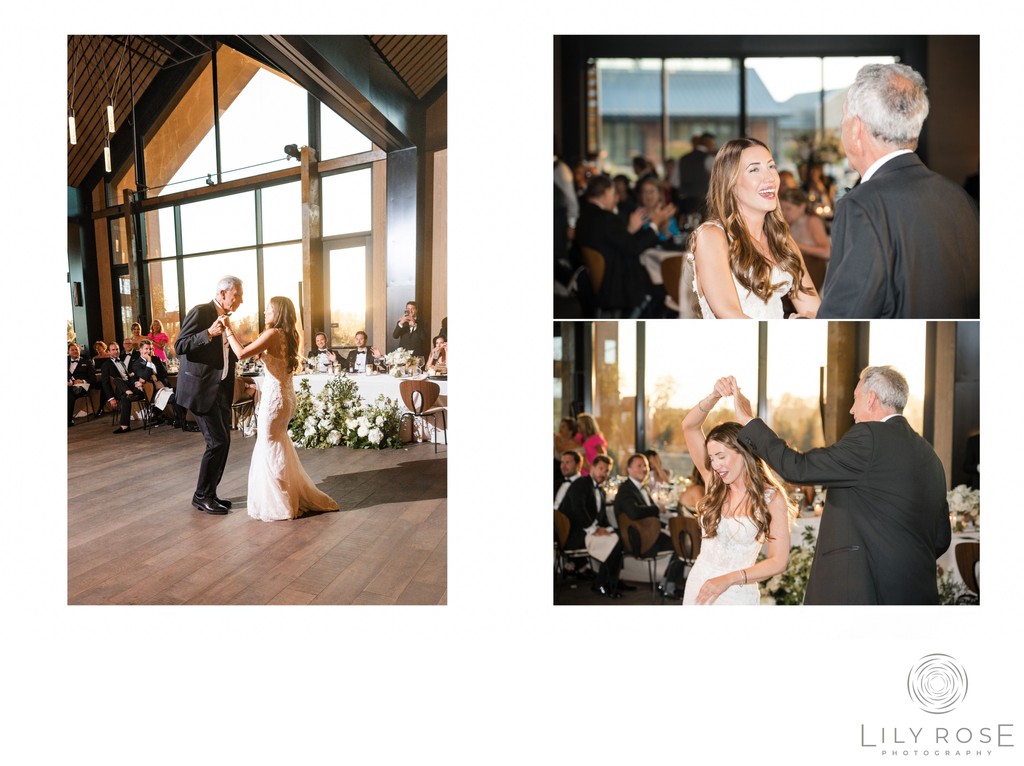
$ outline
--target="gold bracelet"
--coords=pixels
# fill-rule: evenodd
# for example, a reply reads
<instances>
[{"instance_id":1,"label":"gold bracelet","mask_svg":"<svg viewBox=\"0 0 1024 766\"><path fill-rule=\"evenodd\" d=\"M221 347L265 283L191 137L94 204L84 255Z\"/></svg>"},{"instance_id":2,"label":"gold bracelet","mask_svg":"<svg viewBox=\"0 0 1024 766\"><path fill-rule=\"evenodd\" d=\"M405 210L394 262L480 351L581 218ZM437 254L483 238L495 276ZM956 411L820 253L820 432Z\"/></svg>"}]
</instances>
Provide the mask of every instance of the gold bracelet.
<instances>
[{"instance_id":1,"label":"gold bracelet","mask_svg":"<svg viewBox=\"0 0 1024 766\"><path fill-rule=\"evenodd\" d=\"M713 410L713 406L712 408L707 410L705 409L701 406L704 399L703 399L698 402L698 407L703 413L708 414ZM709 397L705 397L705 399L707 398Z\"/></svg>"},{"instance_id":2,"label":"gold bracelet","mask_svg":"<svg viewBox=\"0 0 1024 766\"><path fill-rule=\"evenodd\" d=\"M741 584L745 585L748 584L748 580L746 571L744 568L741 572L743 576L743 583Z\"/></svg>"}]
</instances>

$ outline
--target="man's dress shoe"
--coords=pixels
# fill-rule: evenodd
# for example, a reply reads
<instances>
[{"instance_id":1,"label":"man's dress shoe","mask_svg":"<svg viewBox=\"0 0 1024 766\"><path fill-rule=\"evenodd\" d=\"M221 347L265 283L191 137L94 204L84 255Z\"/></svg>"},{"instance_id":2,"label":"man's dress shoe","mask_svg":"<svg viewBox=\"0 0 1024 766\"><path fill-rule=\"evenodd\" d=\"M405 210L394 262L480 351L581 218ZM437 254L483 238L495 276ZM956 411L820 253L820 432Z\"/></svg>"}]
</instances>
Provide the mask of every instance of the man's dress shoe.
<instances>
[{"instance_id":1,"label":"man's dress shoe","mask_svg":"<svg viewBox=\"0 0 1024 766\"><path fill-rule=\"evenodd\" d=\"M227 507L221 504L214 499L208 498L201 498L194 495L192 499L192 505L197 509L209 514L218 515L225 515L230 512Z\"/></svg>"},{"instance_id":2,"label":"man's dress shoe","mask_svg":"<svg viewBox=\"0 0 1024 766\"><path fill-rule=\"evenodd\" d=\"M214 498L215 502L223 506L228 509L231 509L233 503L229 500L225 500L215 496Z\"/></svg>"},{"instance_id":3,"label":"man's dress shoe","mask_svg":"<svg viewBox=\"0 0 1024 766\"><path fill-rule=\"evenodd\" d=\"M612 599L622 599L622 593L605 586L591 586L591 590L595 593L604 597Z\"/></svg>"}]
</instances>

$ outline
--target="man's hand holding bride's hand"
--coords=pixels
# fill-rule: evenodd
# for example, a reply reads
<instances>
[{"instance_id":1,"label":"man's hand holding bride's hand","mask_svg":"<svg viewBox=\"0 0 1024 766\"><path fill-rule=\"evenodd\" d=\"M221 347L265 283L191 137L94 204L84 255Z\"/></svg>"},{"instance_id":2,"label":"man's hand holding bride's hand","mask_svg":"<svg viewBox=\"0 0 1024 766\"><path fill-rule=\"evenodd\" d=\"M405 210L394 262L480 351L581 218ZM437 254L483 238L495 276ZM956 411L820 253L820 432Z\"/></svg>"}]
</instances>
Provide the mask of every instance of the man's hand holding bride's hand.
<instances>
[{"instance_id":1,"label":"man's hand holding bride's hand","mask_svg":"<svg viewBox=\"0 0 1024 766\"><path fill-rule=\"evenodd\" d=\"M734 399L734 407L737 414L737 418L741 425L746 425L754 416L750 401L740 390L735 378L730 378L731 384L731 394Z\"/></svg>"}]
</instances>

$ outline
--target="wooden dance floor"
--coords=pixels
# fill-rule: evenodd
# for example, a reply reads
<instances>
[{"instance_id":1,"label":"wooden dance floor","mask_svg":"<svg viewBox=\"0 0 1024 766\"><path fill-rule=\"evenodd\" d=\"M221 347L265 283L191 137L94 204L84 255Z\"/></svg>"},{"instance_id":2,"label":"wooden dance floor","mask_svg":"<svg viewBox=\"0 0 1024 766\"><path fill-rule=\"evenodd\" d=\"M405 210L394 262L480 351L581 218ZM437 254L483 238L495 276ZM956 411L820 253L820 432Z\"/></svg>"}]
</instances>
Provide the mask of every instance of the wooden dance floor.
<instances>
[{"instance_id":1,"label":"wooden dance floor","mask_svg":"<svg viewBox=\"0 0 1024 766\"><path fill-rule=\"evenodd\" d=\"M447 447L441 444L436 455L432 444L413 444L402 450L298 450L304 467L318 487L337 500L342 512L316 514L291 521L261 522L247 517L245 501L249 460L254 440L232 430L232 446L218 495L234 503L228 516L211 516L190 507L204 444L202 435L160 426L148 434L133 423L133 433L114 437L109 415L68 428L68 604L445 604L447 600Z\"/></svg>"}]
</instances>

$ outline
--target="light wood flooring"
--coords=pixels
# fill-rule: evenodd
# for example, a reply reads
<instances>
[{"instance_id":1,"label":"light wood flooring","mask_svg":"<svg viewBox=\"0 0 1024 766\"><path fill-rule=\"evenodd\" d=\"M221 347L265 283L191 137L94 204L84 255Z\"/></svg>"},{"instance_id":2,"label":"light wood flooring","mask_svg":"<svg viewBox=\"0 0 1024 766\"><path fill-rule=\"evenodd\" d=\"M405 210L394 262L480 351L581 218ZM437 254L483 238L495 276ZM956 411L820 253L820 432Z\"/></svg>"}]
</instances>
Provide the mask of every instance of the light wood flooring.
<instances>
[{"instance_id":1,"label":"light wood flooring","mask_svg":"<svg viewBox=\"0 0 1024 766\"><path fill-rule=\"evenodd\" d=\"M262 522L249 518L244 507L249 461L255 439L233 430L231 450L218 494L235 505L228 516L211 516L190 507L204 444L202 435L161 426L147 433L133 423L133 432L114 437L109 414L68 428L68 604L447 604L447 446L415 443L402 450L298 450L304 467L318 487L337 500L342 510L288 521Z\"/></svg>"}]
</instances>

